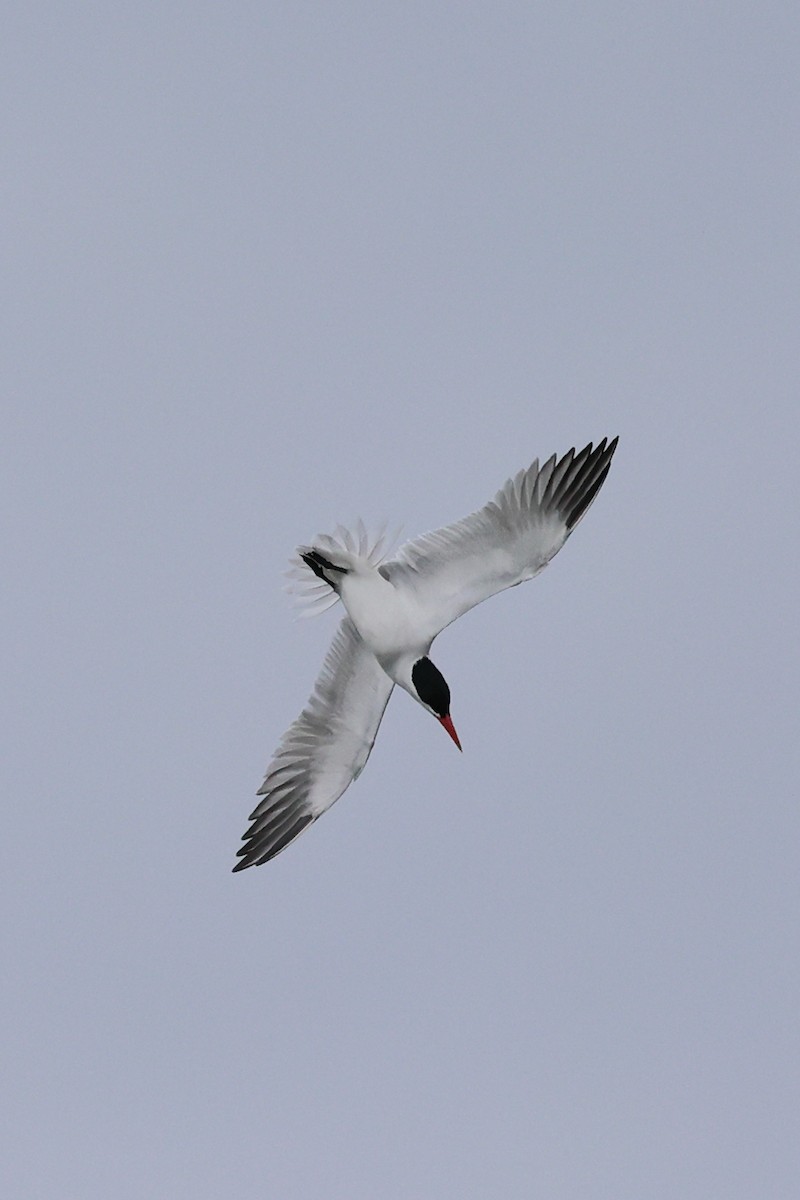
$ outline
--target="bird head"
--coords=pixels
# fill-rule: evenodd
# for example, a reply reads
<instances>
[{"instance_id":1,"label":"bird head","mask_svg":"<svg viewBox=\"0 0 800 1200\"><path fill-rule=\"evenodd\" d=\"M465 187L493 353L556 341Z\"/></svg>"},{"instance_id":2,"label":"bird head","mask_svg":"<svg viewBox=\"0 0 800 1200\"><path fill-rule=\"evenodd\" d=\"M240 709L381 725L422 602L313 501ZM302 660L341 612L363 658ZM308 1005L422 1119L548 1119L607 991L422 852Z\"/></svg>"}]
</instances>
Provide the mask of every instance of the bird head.
<instances>
[{"instance_id":1,"label":"bird head","mask_svg":"<svg viewBox=\"0 0 800 1200\"><path fill-rule=\"evenodd\" d=\"M450 691L447 683L441 673L428 657L424 656L414 662L411 670L412 694L422 706L435 716L461 751L461 745L450 715Z\"/></svg>"}]
</instances>

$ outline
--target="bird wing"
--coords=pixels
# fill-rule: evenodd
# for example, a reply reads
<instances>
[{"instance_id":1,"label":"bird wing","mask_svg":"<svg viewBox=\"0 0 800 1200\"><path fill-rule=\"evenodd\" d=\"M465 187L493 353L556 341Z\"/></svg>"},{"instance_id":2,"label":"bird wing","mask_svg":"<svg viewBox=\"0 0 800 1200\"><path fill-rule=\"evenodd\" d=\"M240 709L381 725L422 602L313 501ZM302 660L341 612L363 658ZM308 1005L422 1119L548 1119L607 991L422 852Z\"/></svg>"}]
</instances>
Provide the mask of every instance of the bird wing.
<instances>
[{"instance_id":1,"label":"bird wing","mask_svg":"<svg viewBox=\"0 0 800 1200\"><path fill-rule=\"evenodd\" d=\"M604 438L595 449L591 443L578 453L572 448L558 462L554 454L540 469L538 460L507 482L484 508L453 524L410 541L401 547L396 558L378 569L396 587L408 590L415 603L427 636L433 638L450 623L492 595L535 576L561 548L594 499L606 478L618 439L607 444Z\"/></svg>"},{"instance_id":2,"label":"bird wing","mask_svg":"<svg viewBox=\"0 0 800 1200\"><path fill-rule=\"evenodd\" d=\"M307 705L283 737L257 795L263 797L251 815L235 871L266 862L280 852L344 793L366 764L394 684L365 645L348 616L340 624Z\"/></svg>"}]
</instances>

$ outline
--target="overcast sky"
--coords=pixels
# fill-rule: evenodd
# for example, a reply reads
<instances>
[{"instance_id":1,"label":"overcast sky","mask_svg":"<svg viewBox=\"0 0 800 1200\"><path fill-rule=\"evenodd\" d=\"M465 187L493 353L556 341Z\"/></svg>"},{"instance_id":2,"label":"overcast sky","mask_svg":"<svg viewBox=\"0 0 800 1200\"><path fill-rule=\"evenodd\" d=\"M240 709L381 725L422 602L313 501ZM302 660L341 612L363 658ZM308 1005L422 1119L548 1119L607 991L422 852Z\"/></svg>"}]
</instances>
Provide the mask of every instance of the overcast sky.
<instances>
[{"instance_id":1,"label":"overcast sky","mask_svg":"<svg viewBox=\"0 0 800 1200\"><path fill-rule=\"evenodd\" d=\"M13 1200L218 1200L486 1200L783 1200L800 1194L800 815L798 811L798 286L800 227L798 12L796 3L410 3L39 4L5 13L0 84L5 129L3 249L4 732L2 1160ZM402 522L408 537L469 513L531 459L616 434L622 439L608 480L586 519L543 576L476 609L435 644L465 754L402 692L393 698L367 770L337 806L272 863L234 876L230 870L271 751L308 696L336 621L295 622L280 576L296 544L343 521Z\"/></svg>"}]
</instances>

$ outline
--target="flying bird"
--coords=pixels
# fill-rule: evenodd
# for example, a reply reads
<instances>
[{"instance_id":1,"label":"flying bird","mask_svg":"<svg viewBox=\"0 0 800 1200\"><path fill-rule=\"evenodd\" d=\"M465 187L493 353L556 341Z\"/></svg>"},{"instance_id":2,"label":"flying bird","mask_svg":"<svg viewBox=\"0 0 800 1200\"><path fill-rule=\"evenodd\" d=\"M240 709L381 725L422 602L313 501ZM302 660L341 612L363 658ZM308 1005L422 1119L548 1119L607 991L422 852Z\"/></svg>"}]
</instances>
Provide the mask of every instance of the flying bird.
<instances>
[{"instance_id":1,"label":"flying bird","mask_svg":"<svg viewBox=\"0 0 800 1200\"><path fill-rule=\"evenodd\" d=\"M460 750L460 742L451 717L449 685L428 655L433 641L442 630L485 599L536 576L562 547L595 498L608 473L618 438L549 458L540 468L538 460L508 481L482 509L453 524L407 542L390 561L381 561L382 539L371 546L362 525L356 535L342 528L298 549L297 567L308 583L312 602L323 608L340 600L348 614L341 621L307 706L285 734L266 773L234 871L264 863L282 851L338 799L364 769L393 689L397 684L438 721Z\"/></svg>"}]
</instances>

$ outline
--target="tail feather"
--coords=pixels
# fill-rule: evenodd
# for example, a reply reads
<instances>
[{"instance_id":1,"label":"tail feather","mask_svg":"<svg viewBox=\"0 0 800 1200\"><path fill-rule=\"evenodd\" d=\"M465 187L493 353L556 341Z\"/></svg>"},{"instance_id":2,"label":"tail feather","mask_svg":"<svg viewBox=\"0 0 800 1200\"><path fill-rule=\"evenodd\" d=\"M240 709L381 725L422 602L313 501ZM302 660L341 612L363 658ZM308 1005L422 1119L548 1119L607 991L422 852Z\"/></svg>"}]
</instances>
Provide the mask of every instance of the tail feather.
<instances>
[{"instance_id":1,"label":"tail feather","mask_svg":"<svg viewBox=\"0 0 800 1200\"><path fill-rule=\"evenodd\" d=\"M368 531L363 521L359 519L352 529L339 524L332 534L322 534L315 537L310 545L300 546L285 574L287 581L283 589L290 594L301 618L316 616L334 606L338 600L338 593L325 574L335 581L337 574L348 569L341 560L342 552L365 559L376 568L393 549L398 539L400 530L390 534L384 522L374 535Z\"/></svg>"}]
</instances>

